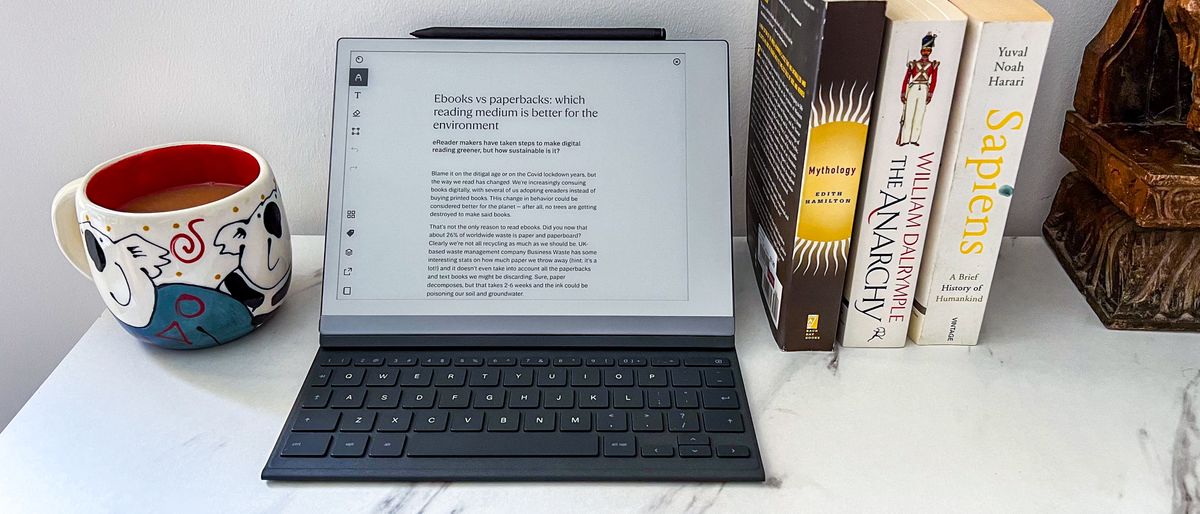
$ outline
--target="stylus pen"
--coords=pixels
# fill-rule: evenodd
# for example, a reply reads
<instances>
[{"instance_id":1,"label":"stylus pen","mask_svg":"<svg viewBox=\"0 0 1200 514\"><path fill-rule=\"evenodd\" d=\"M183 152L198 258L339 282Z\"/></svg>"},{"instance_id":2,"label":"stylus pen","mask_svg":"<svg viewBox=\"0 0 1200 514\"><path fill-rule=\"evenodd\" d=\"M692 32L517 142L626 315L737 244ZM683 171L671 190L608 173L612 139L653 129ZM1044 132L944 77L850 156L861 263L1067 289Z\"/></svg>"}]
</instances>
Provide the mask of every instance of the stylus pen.
<instances>
[{"instance_id":1,"label":"stylus pen","mask_svg":"<svg viewBox=\"0 0 1200 514\"><path fill-rule=\"evenodd\" d=\"M527 28L505 27L429 27L412 32L411 35L417 38L450 39L509 39L532 40L666 40L666 33L664 28Z\"/></svg>"}]
</instances>

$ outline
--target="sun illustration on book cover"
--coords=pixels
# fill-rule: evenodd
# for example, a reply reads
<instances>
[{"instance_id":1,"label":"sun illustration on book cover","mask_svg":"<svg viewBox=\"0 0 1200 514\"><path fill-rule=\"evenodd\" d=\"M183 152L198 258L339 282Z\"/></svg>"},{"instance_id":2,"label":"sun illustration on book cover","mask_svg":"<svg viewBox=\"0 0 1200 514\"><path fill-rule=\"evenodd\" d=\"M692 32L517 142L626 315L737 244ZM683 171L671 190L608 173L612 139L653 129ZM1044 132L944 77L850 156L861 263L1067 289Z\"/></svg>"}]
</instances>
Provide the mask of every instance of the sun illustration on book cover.
<instances>
[{"instance_id":1,"label":"sun illustration on book cover","mask_svg":"<svg viewBox=\"0 0 1200 514\"><path fill-rule=\"evenodd\" d=\"M844 83L822 87L813 102L808 155L799 207L794 256L795 269L806 275L826 275L840 272L848 263L848 253L853 226L860 171L867 138L873 95L871 84ZM809 208L816 212L804 212Z\"/></svg>"}]
</instances>

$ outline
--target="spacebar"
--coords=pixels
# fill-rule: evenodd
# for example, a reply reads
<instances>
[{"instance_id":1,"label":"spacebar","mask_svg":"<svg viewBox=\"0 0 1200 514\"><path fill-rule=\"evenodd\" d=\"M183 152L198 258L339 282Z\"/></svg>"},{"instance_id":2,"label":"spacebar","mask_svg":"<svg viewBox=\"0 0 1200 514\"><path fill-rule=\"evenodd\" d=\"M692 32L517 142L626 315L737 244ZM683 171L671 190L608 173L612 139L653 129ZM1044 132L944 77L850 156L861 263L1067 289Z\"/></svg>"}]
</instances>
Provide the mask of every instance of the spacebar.
<instances>
[{"instance_id":1,"label":"spacebar","mask_svg":"<svg viewBox=\"0 0 1200 514\"><path fill-rule=\"evenodd\" d=\"M598 436L593 434L544 434L522 433L444 433L440 434L410 434L407 455L411 457L567 457L584 456L593 457L598 455Z\"/></svg>"}]
</instances>

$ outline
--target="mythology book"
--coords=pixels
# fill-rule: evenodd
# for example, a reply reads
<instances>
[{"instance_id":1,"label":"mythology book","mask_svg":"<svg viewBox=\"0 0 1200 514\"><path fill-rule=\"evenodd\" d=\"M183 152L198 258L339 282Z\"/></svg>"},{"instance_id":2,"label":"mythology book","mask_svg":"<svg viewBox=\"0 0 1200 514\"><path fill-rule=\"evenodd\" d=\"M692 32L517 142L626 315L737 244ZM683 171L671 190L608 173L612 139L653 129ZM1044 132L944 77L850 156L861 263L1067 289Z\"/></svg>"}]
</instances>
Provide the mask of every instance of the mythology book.
<instances>
[{"instance_id":1,"label":"mythology book","mask_svg":"<svg viewBox=\"0 0 1200 514\"><path fill-rule=\"evenodd\" d=\"M862 166L876 84L886 2L878 0L773 0L759 3L758 33L751 105L749 162L747 168L747 235L762 296L776 341L783 350L830 350L834 347Z\"/></svg>"}]
</instances>

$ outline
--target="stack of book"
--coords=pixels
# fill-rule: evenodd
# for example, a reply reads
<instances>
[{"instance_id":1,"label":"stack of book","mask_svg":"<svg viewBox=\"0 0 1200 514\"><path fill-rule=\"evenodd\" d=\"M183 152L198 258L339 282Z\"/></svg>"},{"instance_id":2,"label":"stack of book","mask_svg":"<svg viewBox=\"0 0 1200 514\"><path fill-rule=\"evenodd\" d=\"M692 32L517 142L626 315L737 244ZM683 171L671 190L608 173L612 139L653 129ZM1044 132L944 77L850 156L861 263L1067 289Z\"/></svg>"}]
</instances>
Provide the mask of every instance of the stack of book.
<instances>
[{"instance_id":1,"label":"stack of book","mask_svg":"<svg viewBox=\"0 0 1200 514\"><path fill-rule=\"evenodd\" d=\"M747 234L766 311L778 344L785 350L829 350L840 340L844 346L900 347L911 337L917 344L976 344L1052 25L1052 17L1032 0L775 0L760 3L747 174Z\"/></svg>"}]
</instances>

